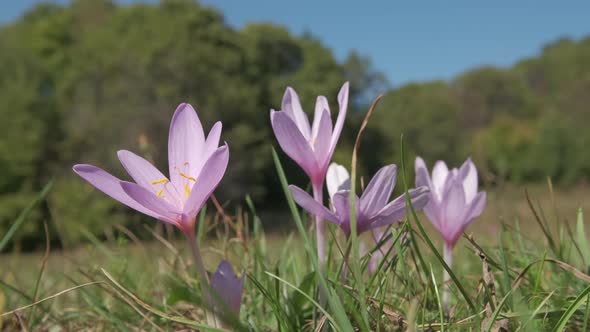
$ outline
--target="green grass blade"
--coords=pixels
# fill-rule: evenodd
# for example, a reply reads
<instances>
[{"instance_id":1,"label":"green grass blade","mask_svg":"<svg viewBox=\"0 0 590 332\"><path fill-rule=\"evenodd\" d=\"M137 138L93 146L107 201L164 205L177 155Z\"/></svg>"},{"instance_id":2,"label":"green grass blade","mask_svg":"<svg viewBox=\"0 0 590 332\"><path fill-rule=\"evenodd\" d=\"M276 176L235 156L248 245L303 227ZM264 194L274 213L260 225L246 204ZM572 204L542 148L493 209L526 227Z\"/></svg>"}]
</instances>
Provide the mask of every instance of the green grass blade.
<instances>
[{"instance_id":1,"label":"green grass blade","mask_svg":"<svg viewBox=\"0 0 590 332\"><path fill-rule=\"evenodd\" d=\"M37 204L39 204L47 195L51 189L53 185L54 181L51 179L37 195L34 200L30 202L20 214L4 236L0 242L0 252L2 252L23 222L24 222L29 214Z\"/></svg>"},{"instance_id":2,"label":"green grass blade","mask_svg":"<svg viewBox=\"0 0 590 332\"><path fill-rule=\"evenodd\" d=\"M583 301L590 292L590 286L589 286L583 290L581 294L579 294L577 298L572 302L556 324L552 331L554 332L558 332L564 331L566 327L569 320L578 309L583 303Z\"/></svg>"}]
</instances>

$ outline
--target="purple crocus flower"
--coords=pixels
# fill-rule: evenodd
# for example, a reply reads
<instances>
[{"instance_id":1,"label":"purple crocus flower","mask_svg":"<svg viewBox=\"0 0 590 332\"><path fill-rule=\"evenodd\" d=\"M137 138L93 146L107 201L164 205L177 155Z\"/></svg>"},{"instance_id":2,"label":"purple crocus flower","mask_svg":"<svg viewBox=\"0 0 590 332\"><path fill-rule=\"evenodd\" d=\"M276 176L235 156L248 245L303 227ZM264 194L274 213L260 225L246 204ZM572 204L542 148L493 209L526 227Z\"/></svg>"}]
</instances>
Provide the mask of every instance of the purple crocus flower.
<instances>
[{"instance_id":1,"label":"purple crocus flower","mask_svg":"<svg viewBox=\"0 0 590 332\"><path fill-rule=\"evenodd\" d=\"M234 272L231 266L227 261L223 260L219 265L215 273L211 277L210 284L212 290L217 293L211 297L210 302L211 307L213 307L217 315L224 317L227 309L231 315L238 317L239 315L244 283L244 274L239 278Z\"/></svg>"},{"instance_id":2,"label":"purple crocus flower","mask_svg":"<svg viewBox=\"0 0 590 332\"><path fill-rule=\"evenodd\" d=\"M325 96L319 96L316 101L314 119L311 127L307 115L303 110L298 96L294 89L288 87L284 94L280 111L271 110L271 124L276 137L283 151L301 167L309 177L312 183L321 186L324 180L326 172L342 130L347 111L349 92L349 83L345 82L338 95L339 112L335 125L333 126L328 102Z\"/></svg>"},{"instance_id":3,"label":"purple crocus flower","mask_svg":"<svg viewBox=\"0 0 590 332\"><path fill-rule=\"evenodd\" d=\"M461 235L467 227L471 223L481 214L486 204L486 192L478 192L478 176L474 163L469 159L458 169L449 170L446 164L442 161L437 161L433 169L431 178L423 160L419 157L415 161L416 177L416 186L427 186L430 190L431 199L424 209L425 214L442 235L447 246L452 249Z\"/></svg>"},{"instance_id":4,"label":"purple crocus flower","mask_svg":"<svg viewBox=\"0 0 590 332\"><path fill-rule=\"evenodd\" d=\"M477 171L471 159L467 159L459 169L455 168L449 170L445 162L437 161L434 165L431 178L423 160L417 156L415 164L417 186L429 186L431 199L424 209L425 214L441 234L444 240L443 255L446 264L451 268L453 260L452 251L460 236L467 227L471 223L483 212L486 204L486 192L478 192L478 180ZM450 299L450 292L448 287L450 277L445 269L443 277L442 303L445 310L448 310Z\"/></svg>"},{"instance_id":5,"label":"purple crocus flower","mask_svg":"<svg viewBox=\"0 0 590 332\"><path fill-rule=\"evenodd\" d=\"M402 195L388 203L389 198L395 186L397 170L396 165L392 164L380 169L371 180L360 198L356 197L356 214L357 230L359 234L377 227L391 224L401 219L406 214L405 201L406 196ZM346 236L350 236L350 189L344 187L331 195L332 211L316 201L307 193L298 187L291 185L289 187L295 201L310 213L337 225L342 229ZM428 187L420 187L409 191L411 201L415 209L420 210L429 201Z\"/></svg>"},{"instance_id":6,"label":"purple crocus flower","mask_svg":"<svg viewBox=\"0 0 590 332\"><path fill-rule=\"evenodd\" d=\"M140 212L177 227L187 235L193 233L196 215L222 179L228 164L229 152L227 145L218 147L222 126L221 122L215 123L206 139L202 126L196 113L191 105L183 103L178 106L171 121L168 146L170 178L168 178L145 159L129 151L124 150L118 151L118 157L123 166L136 183L120 180L98 167L85 164L74 165L73 169L77 174L99 190L126 205Z\"/></svg>"},{"instance_id":7,"label":"purple crocus flower","mask_svg":"<svg viewBox=\"0 0 590 332\"><path fill-rule=\"evenodd\" d=\"M333 126L327 99L323 95L317 98L313 123L311 127L307 116L303 110L296 92L291 87L287 88L282 101L281 111L271 110L270 114L272 128L283 151L301 167L309 177L312 185L314 199L319 205L323 205L323 184L328 166L341 133L346 115L349 95L349 83L345 82L338 95L339 112L335 125ZM323 270L327 258L325 232L322 219L316 215L316 237L319 265Z\"/></svg>"}]
</instances>

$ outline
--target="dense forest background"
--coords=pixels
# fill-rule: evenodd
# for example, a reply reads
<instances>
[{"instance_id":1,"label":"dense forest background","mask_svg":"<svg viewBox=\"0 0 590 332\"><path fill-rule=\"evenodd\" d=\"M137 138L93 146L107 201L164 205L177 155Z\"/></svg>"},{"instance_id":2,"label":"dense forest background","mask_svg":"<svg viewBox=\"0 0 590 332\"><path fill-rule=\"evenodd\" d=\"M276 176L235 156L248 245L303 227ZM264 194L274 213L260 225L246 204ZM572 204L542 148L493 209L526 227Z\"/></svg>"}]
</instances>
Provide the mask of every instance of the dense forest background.
<instances>
[{"instance_id":1,"label":"dense forest background","mask_svg":"<svg viewBox=\"0 0 590 332\"><path fill-rule=\"evenodd\" d=\"M380 92L386 93L367 130L361 153L362 172L369 174L385 163L400 163L399 138L403 132L410 157L419 154L430 163L441 158L455 165L471 155L480 169L483 184L490 187L506 181L521 183L541 181L548 175L558 184L584 183L590 174L590 131L586 130L590 112L590 38L576 41L565 39L548 44L537 57L522 60L510 68L481 67L466 72L452 80L411 84L392 88L385 77L372 66L369 58L352 51L343 63L336 60L332 52L312 35L295 36L282 26L252 23L239 30L228 25L219 11L188 0L167 0L155 5L139 4L124 7L107 0L77 0L66 6L40 4L16 21L0 27L0 204L0 234L4 233L19 213L52 178L55 185L43 204L38 206L18 234L17 243L34 243L43 236L42 220L48 221L64 246L79 242L84 232L102 235L108 225L123 224L134 228L145 218L101 194L74 175L70 167L76 163L91 163L125 177L115 153L118 149L129 149L146 157L165 170L168 127L174 108L185 100L195 105L207 131L216 119L224 122L223 139L230 145L230 168L216 193L219 200L230 208L244 205L244 196L250 195L260 211L284 209L282 196L269 151L276 143L270 127L269 108L279 106L286 85L298 90L305 108L310 112L318 94L326 95L337 113L335 97L343 81L351 80L353 101L335 160L348 165L353 141L368 104ZM285 157L291 181L304 186L305 175ZM270 227L281 223L284 218L269 218L263 221Z\"/></svg>"}]
</instances>

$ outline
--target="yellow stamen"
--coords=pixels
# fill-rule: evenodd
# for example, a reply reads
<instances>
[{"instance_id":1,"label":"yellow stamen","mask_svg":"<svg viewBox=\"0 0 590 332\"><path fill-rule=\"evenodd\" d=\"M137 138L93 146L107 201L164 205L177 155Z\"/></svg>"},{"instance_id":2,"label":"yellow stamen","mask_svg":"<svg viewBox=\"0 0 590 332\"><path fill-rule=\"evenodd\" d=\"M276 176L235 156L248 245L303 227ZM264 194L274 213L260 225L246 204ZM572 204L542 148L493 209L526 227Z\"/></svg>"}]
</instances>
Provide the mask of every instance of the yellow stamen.
<instances>
[{"instance_id":1,"label":"yellow stamen","mask_svg":"<svg viewBox=\"0 0 590 332\"><path fill-rule=\"evenodd\" d=\"M181 177L183 177L194 182L196 182L196 179L194 177L187 175L183 173L179 173Z\"/></svg>"},{"instance_id":2,"label":"yellow stamen","mask_svg":"<svg viewBox=\"0 0 590 332\"><path fill-rule=\"evenodd\" d=\"M185 184L184 188L184 192L185 198L188 198L190 194L190 189L188 185L189 184Z\"/></svg>"},{"instance_id":3,"label":"yellow stamen","mask_svg":"<svg viewBox=\"0 0 590 332\"><path fill-rule=\"evenodd\" d=\"M153 185L162 184L160 183L165 183L169 182L169 180L165 178L161 178L163 179L156 180L151 183Z\"/></svg>"},{"instance_id":4,"label":"yellow stamen","mask_svg":"<svg viewBox=\"0 0 590 332\"><path fill-rule=\"evenodd\" d=\"M163 197L163 195L162 195L164 190L162 189L161 189L157 192L157 196L159 197Z\"/></svg>"},{"instance_id":5,"label":"yellow stamen","mask_svg":"<svg viewBox=\"0 0 590 332\"><path fill-rule=\"evenodd\" d=\"M315 146L317 142L317 137L315 137L316 138L313 138L312 144L315 148Z\"/></svg>"}]
</instances>

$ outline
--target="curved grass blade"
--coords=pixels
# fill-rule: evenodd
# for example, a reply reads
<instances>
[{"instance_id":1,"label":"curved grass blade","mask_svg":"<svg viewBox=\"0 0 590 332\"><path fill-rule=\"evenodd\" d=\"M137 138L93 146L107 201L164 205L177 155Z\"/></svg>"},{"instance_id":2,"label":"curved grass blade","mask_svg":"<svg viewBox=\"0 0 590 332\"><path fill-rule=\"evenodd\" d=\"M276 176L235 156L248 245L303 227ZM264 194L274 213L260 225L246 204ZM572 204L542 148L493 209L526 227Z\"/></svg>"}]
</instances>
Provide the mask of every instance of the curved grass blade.
<instances>
[{"instance_id":1,"label":"curved grass blade","mask_svg":"<svg viewBox=\"0 0 590 332\"><path fill-rule=\"evenodd\" d=\"M583 301L590 292L590 286L587 286L570 305L561 317L558 322L552 330L554 332L560 331L564 331L569 320L572 316L578 309L583 303Z\"/></svg>"},{"instance_id":2,"label":"curved grass blade","mask_svg":"<svg viewBox=\"0 0 590 332\"><path fill-rule=\"evenodd\" d=\"M14 235L14 234L25 220L34 207L44 199L52 188L54 181L50 180L44 187L35 198L34 200L30 202L20 214L15 221L11 226L0 242L0 253L4 249Z\"/></svg>"}]
</instances>

